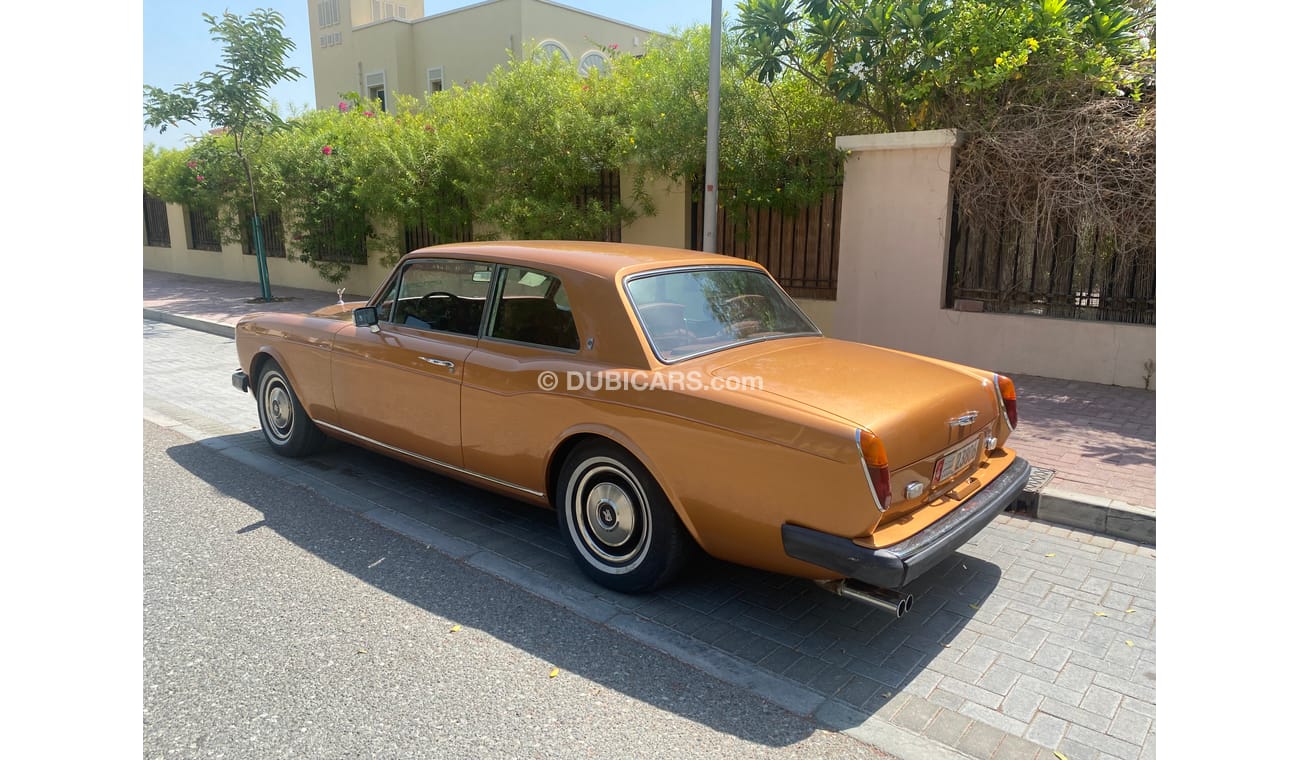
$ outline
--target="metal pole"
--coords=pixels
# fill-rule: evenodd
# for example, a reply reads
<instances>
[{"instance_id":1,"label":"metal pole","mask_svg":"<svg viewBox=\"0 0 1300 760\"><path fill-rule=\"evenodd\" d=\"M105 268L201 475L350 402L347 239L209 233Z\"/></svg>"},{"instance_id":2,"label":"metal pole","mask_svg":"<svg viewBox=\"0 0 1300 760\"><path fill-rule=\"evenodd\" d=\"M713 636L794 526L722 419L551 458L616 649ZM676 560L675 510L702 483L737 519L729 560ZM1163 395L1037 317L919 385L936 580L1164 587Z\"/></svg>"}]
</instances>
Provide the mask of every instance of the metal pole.
<instances>
[{"instance_id":1,"label":"metal pole","mask_svg":"<svg viewBox=\"0 0 1300 760\"><path fill-rule=\"evenodd\" d=\"M252 217L254 249L258 268L262 299L266 302L273 301L269 283L269 275L260 219L255 211Z\"/></svg>"},{"instance_id":2,"label":"metal pole","mask_svg":"<svg viewBox=\"0 0 1300 760\"><path fill-rule=\"evenodd\" d=\"M703 242L702 251L716 253L718 151L720 95L721 21L721 0L712 0L711 21L710 62L706 148L705 186L704 193Z\"/></svg>"}]
</instances>

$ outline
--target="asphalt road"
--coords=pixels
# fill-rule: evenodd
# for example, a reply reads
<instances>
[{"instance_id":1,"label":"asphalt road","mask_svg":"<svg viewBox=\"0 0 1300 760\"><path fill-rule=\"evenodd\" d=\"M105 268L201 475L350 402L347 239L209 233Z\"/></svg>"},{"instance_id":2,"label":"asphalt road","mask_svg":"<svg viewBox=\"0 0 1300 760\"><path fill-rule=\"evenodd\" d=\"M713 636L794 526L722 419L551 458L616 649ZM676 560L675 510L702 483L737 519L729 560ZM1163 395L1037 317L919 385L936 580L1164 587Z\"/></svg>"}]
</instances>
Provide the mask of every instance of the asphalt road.
<instances>
[{"instance_id":1,"label":"asphalt road","mask_svg":"<svg viewBox=\"0 0 1300 760\"><path fill-rule=\"evenodd\" d=\"M151 423L144 422L144 757L196 757L771 757L885 757L889 755L789 712L496 578L337 507L312 491L278 480Z\"/></svg>"}]
</instances>

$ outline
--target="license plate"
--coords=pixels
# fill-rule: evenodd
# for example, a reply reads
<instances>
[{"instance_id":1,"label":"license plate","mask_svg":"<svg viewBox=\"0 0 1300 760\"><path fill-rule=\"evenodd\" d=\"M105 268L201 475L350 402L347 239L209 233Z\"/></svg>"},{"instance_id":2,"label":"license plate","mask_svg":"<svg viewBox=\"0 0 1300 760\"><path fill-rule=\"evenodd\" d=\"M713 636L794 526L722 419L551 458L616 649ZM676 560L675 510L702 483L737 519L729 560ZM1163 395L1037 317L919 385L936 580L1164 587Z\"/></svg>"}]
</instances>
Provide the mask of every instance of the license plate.
<instances>
[{"instance_id":1,"label":"license plate","mask_svg":"<svg viewBox=\"0 0 1300 760\"><path fill-rule=\"evenodd\" d=\"M968 466L975 460L978 449L979 437L969 443L939 459L935 467L932 484L938 484L948 479Z\"/></svg>"}]
</instances>

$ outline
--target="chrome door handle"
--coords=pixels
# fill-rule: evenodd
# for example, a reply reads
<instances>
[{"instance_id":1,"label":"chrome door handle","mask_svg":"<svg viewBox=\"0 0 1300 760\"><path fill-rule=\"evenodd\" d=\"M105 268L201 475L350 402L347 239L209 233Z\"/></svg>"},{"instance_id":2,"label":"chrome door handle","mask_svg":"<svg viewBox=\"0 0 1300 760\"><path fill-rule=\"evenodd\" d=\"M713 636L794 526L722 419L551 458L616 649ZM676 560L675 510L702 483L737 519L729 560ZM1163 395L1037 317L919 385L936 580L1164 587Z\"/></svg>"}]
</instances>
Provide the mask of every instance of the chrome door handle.
<instances>
[{"instance_id":1,"label":"chrome door handle","mask_svg":"<svg viewBox=\"0 0 1300 760\"><path fill-rule=\"evenodd\" d=\"M419 359L433 365L446 368L450 370L455 370L455 363L450 361L437 359L421 356L420 355Z\"/></svg>"}]
</instances>

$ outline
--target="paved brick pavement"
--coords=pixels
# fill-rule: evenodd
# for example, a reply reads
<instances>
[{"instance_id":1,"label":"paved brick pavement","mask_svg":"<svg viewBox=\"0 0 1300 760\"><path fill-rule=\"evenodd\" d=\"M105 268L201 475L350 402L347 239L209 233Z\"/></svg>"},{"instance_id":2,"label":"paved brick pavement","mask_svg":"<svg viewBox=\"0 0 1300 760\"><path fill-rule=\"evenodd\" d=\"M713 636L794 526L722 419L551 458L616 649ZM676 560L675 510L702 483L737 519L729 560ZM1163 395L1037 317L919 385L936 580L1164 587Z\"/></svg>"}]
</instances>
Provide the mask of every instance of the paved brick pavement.
<instances>
[{"instance_id":1,"label":"paved brick pavement","mask_svg":"<svg viewBox=\"0 0 1300 760\"><path fill-rule=\"evenodd\" d=\"M1155 393L1146 390L1020 375L1016 379L1020 424L1011 441L1021 454L1036 466L1056 471L1049 485L1066 491L1119 500L1138 507L1155 508L1155 440L1156 426Z\"/></svg>"},{"instance_id":2,"label":"paved brick pavement","mask_svg":"<svg viewBox=\"0 0 1300 760\"><path fill-rule=\"evenodd\" d=\"M885 748L903 757L1050 758L1058 751L1075 760L1155 757L1155 549L1004 514L952 557L908 588L917 596L914 611L900 620L822 591L806 582L704 559L684 580L654 595L627 598L588 582L570 560L550 514L352 447L338 446L306 460L286 460L272 455L257 431L254 401L228 386L235 355L232 340L168 325L145 322L145 414L237 459L308 487L347 508L588 617L763 695L774 702L873 744L904 734L914 740Z\"/></svg>"},{"instance_id":3,"label":"paved brick pavement","mask_svg":"<svg viewBox=\"0 0 1300 760\"><path fill-rule=\"evenodd\" d=\"M1114 500L1149 510L1155 510L1155 393L1143 390L1015 374L1021 421L1011 444L1036 467L1055 471L1047 484L1048 490ZM195 277L144 270L144 307L171 314L233 325L240 316L257 311L303 312L338 302L335 292L273 286L273 296L286 299L268 304L254 302L261 294L258 284ZM371 294L344 294L346 300L363 300Z\"/></svg>"}]
</instances>

